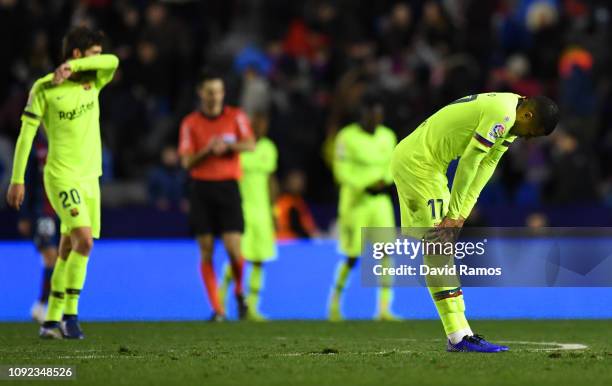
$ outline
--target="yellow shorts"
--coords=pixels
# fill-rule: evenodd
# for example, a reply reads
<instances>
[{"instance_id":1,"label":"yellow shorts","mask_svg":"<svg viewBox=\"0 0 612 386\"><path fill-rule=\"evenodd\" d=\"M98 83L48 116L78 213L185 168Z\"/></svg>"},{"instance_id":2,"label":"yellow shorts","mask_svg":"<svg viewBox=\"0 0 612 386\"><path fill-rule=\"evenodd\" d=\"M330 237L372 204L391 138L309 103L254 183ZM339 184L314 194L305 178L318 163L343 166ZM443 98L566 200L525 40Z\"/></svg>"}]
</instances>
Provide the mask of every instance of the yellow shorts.
<instances>
[{"instance_id":1,"label":"yellow shorts","mask_svg":"<svg viewBox=\"0 0 612 386\"><path fill-rule=\"evenodd\" d=\"M405 175L395 180L398 192L400 206L401 224L402 228L430 228L441 222L447 212L450 199L450 192L446 183L445 177L432 178L428 180L423 179L413 176Z\"/></svg>"},{"instance_id":2,"label":"yellow shorts","mask_svg":"<svg viewBox=\"0 0 612 386\"><path fill-rule=\"evenodd\" d=\"M402 141L402 146L398 145L394 151L391 167L393 178L397 189L400 206L401 222L401 228L430 228L441 222L447 212L450 199L450 192L448 188L448 181L444 170L438 170L433 167L427 167L423 159L414 158L410 156L412 147L417 145Z\"/></svg>"},{"instance_id":3,"label":"yellow shorts","mask_svg":"<svg viewBox=\"0 0 612 386\"><path fill-rule=\"evenodd\" d=\"M340 214L338 223L339 227L339 249L342 254L351 257L359 257L362 253L362 228L367 227L387 227L391 228L395 227L395 220L393 206L389 195L380 195L370 197Z\"/></svg>"},{"instance_id":4,"label":"yellow shorts","mask_svg":"<svg viewBox=\"0 0 612 386\"><path fill-rule=\"evenodd\" d=\"M61 224L60 230L62 234L68 234L75 228L87 227L91 228L93 238L99 238L100 232L100 194L99 181L98 177L79 180L58 179L44 174L44 184L48 199L60 220Z\"/></svg>"},{"instance_id":5,"label":"yellow shorts","mask_svg":"<svg viewBox=\"0 0 612 386\"><path fill-rule=\"evenodd\" d=\"M243 205L243 211L245 226L245 230L241 240L241 249L244 259L251 262L264 262L274 260L277 254L276 250L274 222L272 212L266 208L262 210L255 208L248 207Z\"/></svg>"}]
</instances>

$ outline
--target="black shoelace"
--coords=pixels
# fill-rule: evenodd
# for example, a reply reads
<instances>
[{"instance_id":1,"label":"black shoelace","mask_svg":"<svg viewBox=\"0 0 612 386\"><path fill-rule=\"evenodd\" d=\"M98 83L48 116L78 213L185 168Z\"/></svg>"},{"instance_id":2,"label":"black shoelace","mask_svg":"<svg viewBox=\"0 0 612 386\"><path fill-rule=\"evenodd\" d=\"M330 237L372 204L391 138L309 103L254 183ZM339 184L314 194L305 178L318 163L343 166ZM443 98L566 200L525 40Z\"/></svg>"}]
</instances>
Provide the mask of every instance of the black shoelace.
<instances>
[{"instance_id":1,"label":"black shoelace","mask_svg":"<svg viewBox=\"0 0 612 386\"><path fill-rule=\"evenodd\" d=\"M476 334L475 334L471 336L466 336L468 341L472 343L478 344L482 345L484 340L484 336Z\"/></svg>"}]
</instances>

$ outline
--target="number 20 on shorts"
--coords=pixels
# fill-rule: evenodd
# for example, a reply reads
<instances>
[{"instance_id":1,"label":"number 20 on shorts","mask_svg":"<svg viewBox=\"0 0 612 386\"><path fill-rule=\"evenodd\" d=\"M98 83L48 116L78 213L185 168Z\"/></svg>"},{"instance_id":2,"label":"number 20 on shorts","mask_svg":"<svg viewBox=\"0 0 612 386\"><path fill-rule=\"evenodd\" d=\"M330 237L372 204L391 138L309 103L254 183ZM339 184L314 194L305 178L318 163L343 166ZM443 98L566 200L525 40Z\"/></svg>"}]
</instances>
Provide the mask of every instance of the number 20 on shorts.
<instances>
[{"instance_id":1,"label":"number 20 on shorts","mask_svg":"<svg viewBox=\"0 0 612 386\"><path fill-rule=\"evenodd\" d=\"M60 191L59 196L61 200L63 208L69 208L72 204L76 205L80 204L81 200L80 196L77 190L75 189L71 189L68 191Z\"/></svg>"}]
</instances>

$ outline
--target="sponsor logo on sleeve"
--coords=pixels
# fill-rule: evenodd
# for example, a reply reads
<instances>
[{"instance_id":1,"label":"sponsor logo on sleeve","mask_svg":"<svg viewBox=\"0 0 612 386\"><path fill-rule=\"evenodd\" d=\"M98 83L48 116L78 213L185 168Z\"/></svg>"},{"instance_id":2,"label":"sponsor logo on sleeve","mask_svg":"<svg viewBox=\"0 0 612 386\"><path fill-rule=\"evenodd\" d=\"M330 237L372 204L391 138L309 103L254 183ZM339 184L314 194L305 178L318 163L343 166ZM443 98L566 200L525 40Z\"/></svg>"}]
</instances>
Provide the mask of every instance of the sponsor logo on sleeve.
<instances>
[{"instance_id":1,"label":"sponsor logo on sleeve","mask_svg":"<svg viewBox=\"0 0 612 386\"><path fill-rule=\"evenodd\" d=\"M506 129L504 125L500 123L494 125L491 129L488 134L488 137L493 140L495 140L499 138L502 138L505 133Z\"/></svg>"}]
</instances>

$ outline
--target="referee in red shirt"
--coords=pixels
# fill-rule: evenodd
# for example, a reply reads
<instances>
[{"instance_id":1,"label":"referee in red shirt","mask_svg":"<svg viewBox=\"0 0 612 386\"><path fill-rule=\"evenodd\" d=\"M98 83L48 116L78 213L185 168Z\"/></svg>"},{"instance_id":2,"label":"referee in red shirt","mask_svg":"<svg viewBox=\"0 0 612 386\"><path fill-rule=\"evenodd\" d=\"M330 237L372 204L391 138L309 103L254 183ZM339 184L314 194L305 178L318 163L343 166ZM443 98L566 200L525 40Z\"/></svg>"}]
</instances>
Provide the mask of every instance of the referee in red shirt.
<instances>
[{"instance_id":1,"label":"referee in red shirt","mask_svg":"<svg viewBox=\"0 0 612 386\"><path fill-rule=\"evenodd\" d=\"M230 258L235 284L235 293L241 319L246 314L246 307L242 291L242 259L240 245L244 224L238 181L241 175L239 153L243 151L252 151L255 146L254 137L247 117L240 109L224 105L225 92L223 79L220 75L209 71L204 71L198 82L197 91L200 101L199 108L185 117L181 124L179 136L179 152L183 166L190 172L190 222L197 239L201 255L201 273L210 303L214 311L211 321L224 321L225 312L217 292L217 284L212 263L214 240L215 236L220 236Z\"/></svg>"}]
</instances>

